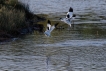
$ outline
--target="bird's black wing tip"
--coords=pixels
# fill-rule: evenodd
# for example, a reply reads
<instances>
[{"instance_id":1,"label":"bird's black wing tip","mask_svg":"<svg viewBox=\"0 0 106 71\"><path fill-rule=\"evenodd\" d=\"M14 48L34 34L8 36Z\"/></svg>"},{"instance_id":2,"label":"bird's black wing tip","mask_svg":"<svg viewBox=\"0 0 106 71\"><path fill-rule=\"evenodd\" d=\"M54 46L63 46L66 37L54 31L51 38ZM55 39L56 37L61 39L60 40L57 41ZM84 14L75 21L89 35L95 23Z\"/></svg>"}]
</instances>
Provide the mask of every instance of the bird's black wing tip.
<instances>
[{"instance_id":1,"label":"bird's black wing tip","mask_svg":"<svg viewBox=\"0 0 106 71\"><path fill-rule=\"evenodd\" d=\"M56 27L59 23L56 23L55 26Z\"/></svg>"}]
</instances>

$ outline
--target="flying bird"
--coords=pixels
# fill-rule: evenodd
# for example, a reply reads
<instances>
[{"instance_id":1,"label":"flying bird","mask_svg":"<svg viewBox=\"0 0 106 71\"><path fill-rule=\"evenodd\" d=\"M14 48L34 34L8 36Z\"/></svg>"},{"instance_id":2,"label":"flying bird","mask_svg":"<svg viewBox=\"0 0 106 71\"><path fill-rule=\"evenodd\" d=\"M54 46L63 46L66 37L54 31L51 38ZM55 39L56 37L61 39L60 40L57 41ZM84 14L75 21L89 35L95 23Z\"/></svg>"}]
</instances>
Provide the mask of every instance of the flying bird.
<instances>
[{"instance_id":1,"label":"flying bird","mask_svg":"<svg viewBox=\"0 0 106 71\"><path fill-rule=\"evenodd\" d=\"M73 8L71 6L69 9L69 12L67 13L66 18L71 18L73 17ZM67 16L68 14L70 16L68 17Z\"/></svg>"},{"instance_id":2,"label":"flying bird","mask_svg":"<svg viewBox=\"0 0 106 71\"><path fill-rule=\"evenodd\" d=\"M51 27L51 22L52 21L48 20L47 27L46 31L43 33L47 36L50 36L52 31L54 30L59 23L57 23L52 26Z\"/></svg>"},{"instance_id":3,"label":"flying bird","mask_svg":"<svg viewBox=\"0 0 106 71\"><path fill-rule=\"evenodd\" d=\"M71 28L71 24L74 19L75 19L76 15L74 14L73 13L73 8L71 6L69 9L69 12L67 12L66 18L60 18L60 20L64 22L70 26Z\"/></svg>"}]
</instances>

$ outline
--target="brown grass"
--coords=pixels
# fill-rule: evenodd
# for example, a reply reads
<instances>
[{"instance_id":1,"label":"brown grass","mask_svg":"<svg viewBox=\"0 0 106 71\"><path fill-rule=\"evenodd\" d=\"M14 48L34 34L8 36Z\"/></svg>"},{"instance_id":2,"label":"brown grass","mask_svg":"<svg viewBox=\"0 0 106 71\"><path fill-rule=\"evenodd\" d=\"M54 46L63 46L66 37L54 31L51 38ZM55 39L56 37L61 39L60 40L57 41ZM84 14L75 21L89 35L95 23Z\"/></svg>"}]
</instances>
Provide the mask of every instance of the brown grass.
<instances>
[{"instance_id":1,"label":"brown grass","mask_svg":"<svg viewBox=\"0 0 106 71\"><path fill-rule=\"evenodd\" d=\"M25 24L25 19L26 19L28 15L34 15L29 11L29 7L24 5L24 4L18 2L18 0L0 0L1 1L0 4L0 30L4 31L5 32L12 33L16 31L21 28L23 28L29 25Z\"/></svg>"},{"instance_id":2,"label":"brown grass","mask_svg":"<svg viewBox=\"0 0 106 71\"><path fill-rule=\"evenodd\" d=\"M25 13L22 11L16 10L14 9L10 10L4 6L4 8L3 6L0 10L0 30L3 30L7 32L11 32L17 30L19 28L21 28L25 26Z\"/></svg>"}]
</instances>

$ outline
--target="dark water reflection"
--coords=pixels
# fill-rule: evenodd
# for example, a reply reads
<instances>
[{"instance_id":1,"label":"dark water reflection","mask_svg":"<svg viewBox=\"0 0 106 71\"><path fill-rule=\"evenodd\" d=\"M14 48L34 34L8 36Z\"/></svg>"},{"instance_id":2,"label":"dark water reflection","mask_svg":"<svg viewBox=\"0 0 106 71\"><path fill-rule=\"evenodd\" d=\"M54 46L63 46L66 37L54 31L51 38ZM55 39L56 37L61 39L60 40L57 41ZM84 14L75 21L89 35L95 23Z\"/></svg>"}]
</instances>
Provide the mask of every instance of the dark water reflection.
<instances>
[{"instance_id":1,"label":"dark water reflection","mask_svg":"<svg viewBox=\"0 0 106 71\"><path fill-rule=\"evenodd\" d=\"M37 13L41 16L43 16L52 21L52 24L56 24L54 23L59 22L58 28L61 27L65 29L56 29L51 33L51 37L47 37L42 33L36 32L36 30L33 34L29 34L27 35L23 38L19 38L18 40L1 44L0 47L0 70L3 71L106 71L106 25L106 15L105 10L106 12L105 6L106 8L105 0L93 0L91 1L87 0L83 0L79 2L78 0L67 0L68 2L67 3L72 5L75 10L75 12L77 15L76 19L75 19L74 23L70 29L69 26L60 21L59 20L60 17L65 17L66 11L69 6L64 3L66 3L66 0L60 0L59 0L60 2L58 6L64 5L64 7L61 11L61 7L58 11L57 9L59 8L52 9L50 8L58 7L55 5L58 0L54 0L50 0L45 4L45 1L48 1L46 0L23 0L21 0L26 2L29 1L28 3L31 4L31 9L35 10L34 8L37 8L37 10L35 13ZM39 22L39 24L44 24L44 25L46 29L46 25L47 21ZM44 10L41 5L39 5L39 1L43 1L42 4L44 8L45 5L46 5L45 9ZM32 7L36 4L33 3L38 3L38 7ZM43 9L40 9L38 10L39 7ZM71 2L73 1L73 4ZM43 14L40 13L42 12ZM53 2L53 6L52 4ZM80 6L80 10L79 8Z\"/></svg>"}]
</instances>

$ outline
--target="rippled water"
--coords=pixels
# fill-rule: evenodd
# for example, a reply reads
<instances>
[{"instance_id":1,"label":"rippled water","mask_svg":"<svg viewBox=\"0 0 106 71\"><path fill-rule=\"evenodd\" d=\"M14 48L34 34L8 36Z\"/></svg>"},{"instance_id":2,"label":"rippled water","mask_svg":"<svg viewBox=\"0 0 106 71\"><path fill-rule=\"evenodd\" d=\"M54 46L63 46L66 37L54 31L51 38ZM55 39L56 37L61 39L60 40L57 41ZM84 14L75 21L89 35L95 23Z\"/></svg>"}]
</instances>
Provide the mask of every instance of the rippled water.
<instances>
[{"instance_id":1,"label":"rippled water","mask_svg":"<svg viewBox=\"0 0 106 71\"><path fill-rule=\"evenodd\" d=\"M0 70L3 71L106 71L106 24L106 1L104 0L57 0L20 0L23 2L27 4L29 4L30 8L31 11L38 15L43 16L52 21L52 24L59 22L58 28L61 27L65 29L56 29L51 33L51 37L47 37L42 33L36 32L36 30L33 34L29 34L22 38L19 38L18 40L10 42L2 43L0 46ZM77 16L71 28L67 25L62 22L58 21L60 17L64 17L70 6L74 8L74 12ZM40 22L38 23L40 24L44 24L45 28L46 27L47 19L46 21Z\"/></svg>"}]
</instances>

